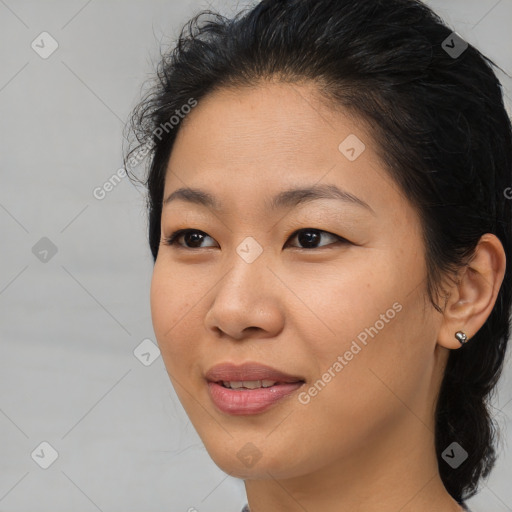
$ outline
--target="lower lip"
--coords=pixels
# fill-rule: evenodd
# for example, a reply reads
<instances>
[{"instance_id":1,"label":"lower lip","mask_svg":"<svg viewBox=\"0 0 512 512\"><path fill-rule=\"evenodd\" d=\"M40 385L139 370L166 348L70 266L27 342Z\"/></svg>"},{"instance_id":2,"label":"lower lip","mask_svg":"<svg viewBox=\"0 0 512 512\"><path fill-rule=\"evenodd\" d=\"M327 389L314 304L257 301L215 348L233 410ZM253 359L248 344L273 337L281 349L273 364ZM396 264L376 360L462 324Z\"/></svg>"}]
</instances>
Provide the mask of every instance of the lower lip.
<instances>
[{"instance_id":1,"label":"lower lip","mask_svg":"<svg viewBox=\"0 0 512 512\"><path fill-rule=\"evenodd\" d=\"M305 382L288 383L284 383L265 388L260 388L252 390L246 389L233 389L227 388L215 382L208 382L209 393L215 405L223 412L236 415L245 415L261 413L282 399L292 394L302 386Z\"/></svg>"}]
</instances>

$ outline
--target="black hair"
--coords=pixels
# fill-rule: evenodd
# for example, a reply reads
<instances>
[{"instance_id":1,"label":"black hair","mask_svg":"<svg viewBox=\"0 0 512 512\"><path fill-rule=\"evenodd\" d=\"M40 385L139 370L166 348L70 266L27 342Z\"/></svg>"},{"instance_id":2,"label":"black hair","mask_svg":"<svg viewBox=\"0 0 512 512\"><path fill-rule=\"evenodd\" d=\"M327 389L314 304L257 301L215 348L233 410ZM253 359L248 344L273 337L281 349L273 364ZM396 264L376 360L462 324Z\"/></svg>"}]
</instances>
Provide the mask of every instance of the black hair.
<instances>
[{"instance_id":1,"label":"black hair","mask_svg":"<svg viewBox=\"0 0 512 512\"><path fill-rule=\"evenodd\" d=\"M450 352L435 411L435 439L440 475L449 494L459 502L477 493L480 478L487 476L495 463L497 427L489 412L489 401L501 373L510 332L512 240L512 200L505 197L512 186L512 127L503 102L502 87L492 68L497 64L457 37L429 7L416 0L264 0L230 18L205 10L185 24L174 47L161 57L152 87L135 109L129 127L138 145L125 155L125 164L137 162L142 147L150 156L144 183L148 190L149 244L155 261L160 244L160 223L166 168L180 125L169 121L187 106L220 88L252 86L269 78L286 83L313 82L327 102L359 116L370 124L380 158L399 187L417 210L422 223L426 254L428 297L438 311L443 279L467 265L482 235L493 232L501 241L507 257L505 277L495 305L487 321L466 345ZM442 459L441 454L454 440L468 452L468 458L455 470Z\"/></svg>"}]
</instances>

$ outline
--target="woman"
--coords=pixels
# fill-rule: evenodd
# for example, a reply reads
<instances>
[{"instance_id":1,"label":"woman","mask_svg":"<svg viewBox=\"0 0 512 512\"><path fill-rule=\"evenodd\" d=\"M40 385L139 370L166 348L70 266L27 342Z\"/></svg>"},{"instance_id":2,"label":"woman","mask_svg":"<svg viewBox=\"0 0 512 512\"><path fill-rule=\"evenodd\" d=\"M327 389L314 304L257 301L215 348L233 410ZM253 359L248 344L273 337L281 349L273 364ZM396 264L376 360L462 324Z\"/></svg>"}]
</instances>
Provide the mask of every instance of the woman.
<instances>
[{"instance_id":1,"label":"woman","mask_svg":"<svg viewBox=\"0 0 512 512\"><path fill-rule=\"evenodd\" d=\"M154 86L134 112L133 127L140 144L126 158L134 163L141 148L151 148L148 177L149 241L155 263L151 291L152 323L169 376L181 402L214 462L227 474L244 479L250 512L311 511L445 512L467 510L464 504L495 463L494 424L486 402L501 373L510 328L512 235L510 188L512 184L512 135L499 84L488 59L446 27L430 9L416 0L266 0L231 19L205 12L188 22L174 50L163 56Z\"/></svg>"}]
</instances>

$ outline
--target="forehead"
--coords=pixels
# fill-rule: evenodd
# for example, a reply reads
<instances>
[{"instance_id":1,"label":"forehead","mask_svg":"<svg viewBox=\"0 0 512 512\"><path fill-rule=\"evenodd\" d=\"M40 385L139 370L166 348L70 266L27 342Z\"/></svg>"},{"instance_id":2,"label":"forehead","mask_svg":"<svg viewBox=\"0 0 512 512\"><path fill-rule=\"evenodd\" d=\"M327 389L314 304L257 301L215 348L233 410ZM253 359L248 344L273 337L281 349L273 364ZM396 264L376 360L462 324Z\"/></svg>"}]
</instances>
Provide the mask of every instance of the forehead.
<instances>
[{"instance_id":1,"label":"forehead","mask_svg":"<svg viewBox=\"0 0 512 512\"><path fill-rule=\"evenodd\" d=\"M205 97L187 116L186 122L180 127L168 164L163 200L179 189L191 189L216 190L215 197L226 196L226 202L230 202L234 195L242 204L259 195L274 196L277 192L292 188L331 184L369 204L374 200L373 196L396 192L397 188L384 170L375 152L375 144L364 121L329 104L321 97L313 85L263 83L256 87L236 89L221 89Z\"/></svg>"},{"instance_id":2,"label":"forehead","mask_svg":"<svg viewBox=\"0 0 512 512\"><path fill-rule=\"evenodd\" d=\"M216 148L221 155L224 149L229 148L235 157L238 151L251 152L262 160L271 148L274 154L284 152L291 159L296 155L317 148L320 143L327 142L324 137L328 132L337 140L345 132L350 133L355 130L361 132L365 131L362 120L355 117L350 117L348 112L332 113L335 105L320 96L316 87L311 84L264 83L249 87L219 89L200 100L198 105L187 116L186 120L178 134L179 139L193 140L212 153ZM264 147L259 146L262 142L270 145ZM368 138L366 134L362 138Z\"/></svg>"}]
</instances>

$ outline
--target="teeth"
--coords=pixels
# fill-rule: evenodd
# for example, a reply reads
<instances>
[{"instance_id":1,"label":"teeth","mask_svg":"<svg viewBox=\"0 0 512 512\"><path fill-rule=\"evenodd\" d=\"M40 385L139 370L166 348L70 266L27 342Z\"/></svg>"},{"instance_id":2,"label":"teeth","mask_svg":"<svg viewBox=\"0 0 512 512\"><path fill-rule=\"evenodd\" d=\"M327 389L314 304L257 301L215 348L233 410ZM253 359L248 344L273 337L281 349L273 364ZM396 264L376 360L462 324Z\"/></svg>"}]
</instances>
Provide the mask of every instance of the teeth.
<instances>
[{"instance_id":1,"label":"teeth","mask_svg":"<svg viewBox=\"0 0 512 512\"><path fill-rule=\"evenodd\" d=\"M262 387L261 386L261 381L243 381L243 387L250 389L254 389Z\"/></svg>"},{"instance_id":2,"label":"teeth","mask_svg":"<svg viewBox=\"0 0 512 512\"><path fill-rule=\"evenodd\" d=\"M277 381L267 380L258 380L254 381L223 381L223 386L234 389L246 388L247 389L255 389L263 387L265 388L273 386Z\"/></svg>"}]
</instances>

